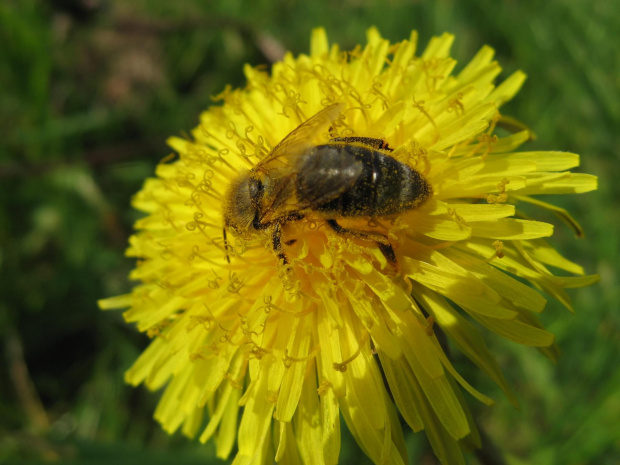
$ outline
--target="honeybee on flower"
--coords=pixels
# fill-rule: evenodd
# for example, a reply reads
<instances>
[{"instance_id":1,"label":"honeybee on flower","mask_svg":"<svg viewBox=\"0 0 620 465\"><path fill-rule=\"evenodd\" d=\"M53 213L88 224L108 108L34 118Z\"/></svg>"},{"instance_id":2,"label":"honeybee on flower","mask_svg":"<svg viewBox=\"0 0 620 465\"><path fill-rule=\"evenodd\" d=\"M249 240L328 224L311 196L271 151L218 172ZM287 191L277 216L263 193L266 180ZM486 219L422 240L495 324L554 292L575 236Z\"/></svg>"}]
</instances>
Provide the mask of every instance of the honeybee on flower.
<instances>
[{"instance_id":1,"label":"honeybee on flower","mask_svg":"<svg viewBox=\"0 0 620 465\"><path fill-rule=\"evenodd\" d=\"M302 124L275 147L268 157L231 184L224 212L225 228L231 228L239 235L248 235L264 229L271 229L274 252L287 264L282 242L282 229L287 222L303 220L308 213L319 214L330 228L342 235L375 242L389 262L396 263L396 257L387 237L379 234L344 228L337 221L338 217L352 218L386 216L404 212L422 204L431 196L432 190L429 184L419 172L388 155L392 150L384 140L358 136L332 137L327 144L312 146L311 141L325 126L334 122L344 105L332 104ZM292 238L287 244L295 243Z\"/></svg>"},{"instance_id":2,"label":"honeybee on flower","mask_svg":"<svg viewBox=\"0 0 620 465\"><path fill-rule=\"evenodd\" d=\"M367 47L344 53L329 43L323 29L313 31L310 55L287 56L268 73L246 66L247 87L223 93L223 104L205 111L191 141L174 137L168 141L179 157L175 162L161 164L134 199L134 206L148 214L137 223L127 254L140 259L131 277L142 282L129 294L100 301L102 308L128 308L124 316L154 339L125 377L130 384L166 389L154 415L168 432L181 431L204 442L215 437L217 457L228 458L237 443L234 464L285 463L338 463L341 415L364 452L376 463L408 464L399 414L414 431L425 430L436 455L443 464L463 463L463 449L480 447L480 437L460 389L486 404L494 402L469 384L452 365L436 335L441 331L516 403L516 399L473 322L515 342L536 347L553 359L554 339L536 317L547 304L539 289L572 308L565 289L589 285L598 279L560 255L545 239L553 234L553 225L523 218L518 205L525 202L559 213L580 233L580 227L568 213L532 195L581 193L596 189L596 177L566 171L579 165L579 155L562 152L529 152L517 150L531 136L526 129L500 138L495 129L506 121L498 109L515 95L526 77L518 71L496 87L495 80L501 69L486 46L455 76L449 51L453 38L449 33L433 39L421 55L416 55L417 35L393 45L370 28ZM550 266L576 275L562 278L551 273Z\"/></svg>"}]
</instances>

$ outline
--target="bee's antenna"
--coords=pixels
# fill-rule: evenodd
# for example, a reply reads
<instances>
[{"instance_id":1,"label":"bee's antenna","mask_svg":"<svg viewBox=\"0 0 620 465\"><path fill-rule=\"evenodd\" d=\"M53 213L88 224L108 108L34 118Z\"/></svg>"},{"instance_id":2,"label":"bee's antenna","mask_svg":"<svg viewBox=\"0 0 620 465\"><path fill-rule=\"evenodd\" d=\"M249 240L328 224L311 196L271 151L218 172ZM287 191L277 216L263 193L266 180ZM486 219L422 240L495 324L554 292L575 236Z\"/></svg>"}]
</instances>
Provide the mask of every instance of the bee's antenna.
<instances>
[{"instance_id":1,"label":"bee's antenna","mask_svg":"<svg viewBox=\"0 0 620 465\"><path fill-rule=\"evenodd\" d=\"M227 262L230 264L230 260L228 252L229 248L229 247L227 239L226 229L227 228L223 227L223 236Z\"/></svg>"}]
</instances>

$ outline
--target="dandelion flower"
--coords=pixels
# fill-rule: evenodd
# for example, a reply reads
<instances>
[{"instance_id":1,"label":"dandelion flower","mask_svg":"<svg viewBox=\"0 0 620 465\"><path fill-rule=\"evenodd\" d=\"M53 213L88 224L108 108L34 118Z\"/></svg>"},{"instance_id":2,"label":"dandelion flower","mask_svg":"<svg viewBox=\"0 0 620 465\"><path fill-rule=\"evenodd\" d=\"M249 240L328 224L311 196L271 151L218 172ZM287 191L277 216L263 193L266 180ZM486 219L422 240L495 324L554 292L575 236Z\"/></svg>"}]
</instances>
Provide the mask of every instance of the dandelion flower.
<instances>
[{"instance_id":1,"label":"dandelion flower","mask_svg":"<svg viewBox=\"0 0 620 465\"><path fill-rule=\"evenodd\" d=\"M557 213L581 234L579 226L566 211L541 200L534 195L583 193L597 188L596 177L566 171L579 165L579 155L562 152L517 151L532 134L499 113L500 106L516 94L526 77L519 71L496 86L494 82L501 69L486 46L457 74L451 74L457 62L448 55L454 37L448 33L432 39L421 55L416 55L417 35L393 45L370 28L366 45L344 53L335 45L329 46L325 32L319 28L312 33L310 55L287 55L268 72L245 66L246 88L225 90L218 98L224 102L205 111L191 139L171 137L169 143L179 157L162 162L132 203L147 215L137 222L127 255L139 260L130 277L139 282L130 294L100 301L101 308L129 308L123 316L153 340L126 375L127 382L165 390L154 415L167 432L181 431L204 442L214 437L217 457L228 458L237 445L234 465L272 463L334 464L339 461L341 416L363 451L376 463L408 464L399 414L415 432L424 430L441 463L464 463L462 450L480 446L480 439L461 390L489 405L493 401L472 387L454 368L437 335L442 334L517 402L479 332L482 327L519 344L536 347L552 359L555 355L554 336L545 330L537 317L547 302L541 291L572 309L566 289L592 284L598 277L585 276L581 267L561 256L545 239L553 234L553 225L526 218L518 208L527 203ZM332 114L328 124L303 132L306 144L346 143L360 149L368 139L382 143L364 150L386 155L415 175L420 201L383 216L339 215L307 206L295 192L279 196L293 216L278 217L281 205L268 208L272 219L251 227L258 194L248 193L247 174L264 161L287 135L322 111ZM245 233L225 228L225 215L244 215ZM282 171L271 180L300 177L283 159ZM247 204L237 213L229 213L244 197ZM556 276L550 268L573 274L569 277Z\"/></svg>"}]
</instances>

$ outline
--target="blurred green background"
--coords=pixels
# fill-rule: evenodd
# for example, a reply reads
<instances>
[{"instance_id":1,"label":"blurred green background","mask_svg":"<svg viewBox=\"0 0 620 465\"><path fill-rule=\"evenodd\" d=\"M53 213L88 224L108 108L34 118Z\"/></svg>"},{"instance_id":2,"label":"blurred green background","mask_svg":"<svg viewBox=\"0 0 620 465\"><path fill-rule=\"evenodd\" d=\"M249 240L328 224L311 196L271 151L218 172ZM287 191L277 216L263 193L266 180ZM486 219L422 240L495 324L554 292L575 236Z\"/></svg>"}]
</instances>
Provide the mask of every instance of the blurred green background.
<instances>
[{"instance_id":1,"label":"blurred green background","mask_svg":"<svg viewBox=\"0 0 620 465\"><path fill-rule=\"evenodd\" d=\"M308 51L311 28L321 25L344 50L365 42L365 28L375 24L386 38L398 42L418 28L422 47L434 35L446 31L457 34L453 54L462 66L484 43L494 47L505 74L521 68L530 76L523 90L503 111L528 123L539 137L527 149L567 150L582 154L582 171L600 176L598 192L551 200L571 210L586 229L586 240L576 240L569 229L557 223L554 242L563 253L602 278L598 285L572 292L577 310L575 316L551 301L542 319L557 336L563 355L555 366L536 351L486 335L523 406L515 411L498 389L457 356L455 364L470 382L499 401L493 408L470 402L480 423L510 464L620 464L620 284L618 278L619 199L620 95L620 5L609 0L491 1L319 1L285 0L228 1L4 0L0 4L0 334L3 362L0 366L0 463L54 462L71 464L138 463L216 464L211 447L163 433L151 417L159 395L123 385L123 373L146 345L148 339L123 322L120 312L100 312L95 300L129 291L127 275L133 264L122 255L137 214L129 206L130 197L170 151L164 143L168 136L186 134L225 85L244 86L242 65L272 63L286 48L297 54ZM406 433L413 463L436 464L423 436ZM348 436L343 444L342 463L368 464Z\"/></svg>"}]
</instances>

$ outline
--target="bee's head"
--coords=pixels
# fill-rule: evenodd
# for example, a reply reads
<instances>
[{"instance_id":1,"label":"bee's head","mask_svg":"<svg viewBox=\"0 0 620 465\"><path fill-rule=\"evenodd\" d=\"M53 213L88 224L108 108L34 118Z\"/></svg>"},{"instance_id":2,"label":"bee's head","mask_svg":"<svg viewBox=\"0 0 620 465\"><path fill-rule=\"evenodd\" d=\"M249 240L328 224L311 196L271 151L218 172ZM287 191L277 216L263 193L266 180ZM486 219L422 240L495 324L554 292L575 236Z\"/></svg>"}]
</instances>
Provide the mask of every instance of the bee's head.
<instances>
[{"instance_id":1,"label":"bee's head","mask_svg":"<svg viewBox=\"0 0 620 465\"><path fill-rule=\"evenodd\" d=\"M249 173L242 175L232 182L229 188L226 199L226 204L224 210L224 220L225 228L230 229L234 236L246 236L256 230L255 221L258 217L263 190L261 181Z\"/></svg>"}]
</instances>

